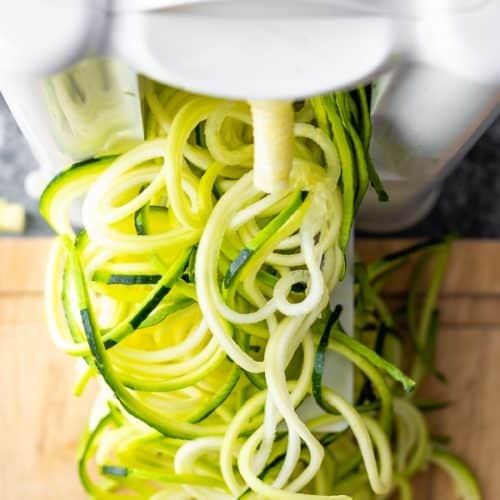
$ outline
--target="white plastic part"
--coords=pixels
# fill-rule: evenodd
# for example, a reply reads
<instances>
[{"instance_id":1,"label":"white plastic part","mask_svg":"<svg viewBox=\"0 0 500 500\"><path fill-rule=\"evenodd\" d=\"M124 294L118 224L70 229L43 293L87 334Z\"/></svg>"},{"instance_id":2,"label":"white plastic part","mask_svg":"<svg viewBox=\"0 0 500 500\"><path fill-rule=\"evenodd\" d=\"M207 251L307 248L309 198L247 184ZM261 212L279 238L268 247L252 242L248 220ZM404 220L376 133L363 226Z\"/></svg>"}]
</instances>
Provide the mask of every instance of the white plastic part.
<instances>
[{"instance_id":1,"label":"white plastic part","mask_svg":"<svg viewBox=\"0 0 500 500\"><path fill-rule=\"evenodd\" d=\"M381 204L372 193L368 193L357 220L358 228L378 232L391 232L405 229L421 219L431 210L440 192L442 181L455 165L460 161L489 125L500 113L500 60L497 49L500 45L500 0L490 0L472 4L461 12L452 14L429 5L428 14L416 22L408 39L413 38L411 57L394 68L390 74L382 79L373 111L373 128L372 155L390 197L390 202Z\"/></svg>"},{"instance_id":2,"label":"white plastic part","mask_svg":"<svg viewBox=\"0 0 500 500\"><path fill-rule=\"evenodd\" d=\"M97 58L89 58L81 61L70 69L46 79L42 83L43 97L49 111L54 134L59 145L71 158L86 158L96 155L109 155L126 151L143 139L143 135L140 98L137 76L120 60Z\"/></svg>"},{"instance_id":3,"label":"white plastic part","mask_svg":"<svg viewBox=\"0 0 500 500\"><path fill-rule=\"evenodd\" d=\"M350 15L345 7L338 7L334 1L304 1L249 0L245 1L198 2L167 9L139 12L126 12L115 16L109 40L109 50L125 59L137 70L164 82L199 93L241 99L289 99L323 93L335 88L349 86L358 81L369 79L386 65L396 45L394 23L391 18L369 17L362 14Z\"/></svg>"},{"instance_id":4,"label":"white plastic part","mask_svg":"<svg viewBox=\"0 0 500 500\"><path fill-rule=\"evenodd\" d=\"M313 3L334 4L340 7L346 7L357 12L373 14L388 14L392 16L416 18L424 15L431 8L439 11L450 12L454 12L465 11L485 3L485 0L426 0L402 2L399 0L313 0ZM139 11L161 9L190 5L194 5L214 3L214 0L119 0L119 2L114 4L113 11L117 12L130 11ZM226 0L226 2L236 3L240 0ZM304 4L310 0L302 0ZM293 1L287 0L289 5ZM221 0L217 1L221 4Z\"/></svg>"},{"instance_id":5,"label":"white plastic part","mask_svg":"<svg viewBox=\"0 0 500 500\"><path fill-rule=\"evenodd\" d=\"M386 172L393 201L382 208L400 214L410 212L415 220L431 203L431 192L452 163L470 146L496 109L500 76L500 60L495 49L500 43L497 26L500 21L500 0L324 0L71 0L18 0L13 4L0 6L0 86L4 87L10 105L15 111L31 103L32 114L15 113L38 156L45 164L43 149L48 149L57 169L60 163L43 126L47 116L26 89L34 85L21 83L22 90L16 90L21 76L45 74L69 65L85 55L104 54L121 59L135 71L176 86L200 93L247 99L292 99L351 86L370 80L392 68L396 70L376 110L374 150L378 166ZM400 227L410 223L406 215L392 225ZM393 139L395 130L404 141L404 145ZM401 152L413 160L401 163ZM370 203L365 214L373 215ZM361 223L372 225L365 216Z\"/></svg>"},{"instance_id":6,"label":"white plastic part","mask_svg":"<svg viewBox=\"0 0 500 500\"><path fill-rule=\"evenodd\" d=\"M40 182L47 181L59 171L71 163L71 159L62 152L51 131L52 124L48 109L45 102L42 98L40 84L37 80L19 78L18 80L13 80L3 86L2 91L4 97L23 134L27 140L41 168L41 174L37 176ZM40 194L45 184L37 187L36 183L31 187L34 194Z\"/></svg>"},{"instance_id":7,"label":"white plastic part","mask_svg":"<svg viewBox=\"0 0 500 500\"><path fill-rule=\"evenodd\" d=\"M372 78L390 65L420 61L479 82L500 80L499 62L494 50L483 50L498 43L497 25L500 12L500 0L340 0L71 0L19 0L14 3L0 6L0 74L31 75L53 73L89 54L107 53L125 60L135 69L162 81L197 92L237 98L276 99L292 99L350 86Z\"/></svg>"},{"instance_id":8,"label":"white plastic part","mask_svg":"<svg viewBox=\"0 0 500 500\"><path fill-rule=\"evenodd\" d=\"M29 78L10 79L4 82L3 95L41 167L41 171L29 176L26 182L29 193L35 196L39 195L46 184L57 172L75 162L97 156L102 156L121 153L143 140L143 131L139 88L136 74L121 61L96 58L83 60L65 72L41 80Z\"/></svg>"},{"instance_id":9,"label":"white plastic part","mask_svg":"<svg viewBox=\"0 0 500 500\"><path fill-rule=\"evenodd\" d=\"M394 72L381 83L386 86L375 103L373 115L373 136L371 152L390 198L389 203L380 203L373 192L368 192L357 220L357 226L363 230L379 232L392 232L404 229L425 217L432 208L440 192L442 182L452 169L465 155L495 118L500 114L500 84L492 85L464 79L446 71L424 66L403 66Z\"/></svg>"},{"instance_id":10,"label":"white plastic part","mask_svg":"<svg viewBox=\"0 0 500 500\"><path fill-rule=\"evenodd\" d=\"M286 99L321 93L367 81L393 67L375 107L373 155L391 198L390 203L380 204L370 192L356 223L364 229L385 232L404 229L425 216L437 198L442 180L469 149L500 110L500 59L495 48L500 46L500 0L366 0L258 1L161 0L149 2L124 0L110 37L110 50L125 57L134 67L161 80L198 92L237 98ZM154 5L162 10L150 10Z\"/></svg>"},{"instance_id":11,"label":"white plastic part","mask_svg":"<svg viewBox=\"0 0 500 500\"><path fill-rule=\"evenodd\" d=\"M35 180L43 183L74 160L65 153L55 139L52 133L53 124L48 107L43 97L39 78L65 69L92 51L102 35L104 27L104 12L98 8L105 3L100 0L24 0L9 1L5 0L0 2L0 89L43 171L29 181L31 191L39 193L45 184L37 186Z\"/></svg>"},{"instance_id":12,"label":"white plastic part","mask_svg":"<svg viewBox=\"0 0 500 500\"><path fill-rule=\"evenodd\" d=\"M41 75L58 72L64 69L89 53L92 49L97 50L103 33L105 16L104 15L107 2L103 0L19 0L12 1L3 0L0 4L0 89L3 78L36 77Z\"/></svg>"}]
</instances>

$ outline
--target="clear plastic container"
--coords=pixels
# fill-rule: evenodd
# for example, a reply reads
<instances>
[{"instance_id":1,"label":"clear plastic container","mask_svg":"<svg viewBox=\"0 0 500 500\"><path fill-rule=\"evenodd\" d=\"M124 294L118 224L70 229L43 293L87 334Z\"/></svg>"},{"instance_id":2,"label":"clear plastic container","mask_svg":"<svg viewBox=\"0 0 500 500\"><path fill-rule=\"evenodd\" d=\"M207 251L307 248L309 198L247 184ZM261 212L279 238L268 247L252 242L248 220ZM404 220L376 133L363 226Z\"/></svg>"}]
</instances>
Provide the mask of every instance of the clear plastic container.
<instances>
[{"instance_id":1,"label":"clear plastic container","mask_svg":"<svg viewBox=\"0 0 500 500\"><path fill-rule=\"evenodd\" d=\"M50 123L54 136L62 152L74 159L115 154L125 151L142 139L142 124L140 110L140 97L136 75L122 61L111 59L97 58L83 60L68 71L43 80L42 85L42 94L51 118Z\"/></svg>"},{"instance_id":2,"label":"clear plastic container","mask_svg":"<svg viewBox=\"0 0 500 500\"><path fill-rule=\"evenodd\" d=\"M137 75L124 63L116 59L94 58L83 60L66 71L44 79L16 80L3 86L3 93L41 168L29 175L26 184L29 193L36 198L53 175L75 162L85 159L122 153L143 140L143 131L139 85Z\"/></svg>"}]
</instances>

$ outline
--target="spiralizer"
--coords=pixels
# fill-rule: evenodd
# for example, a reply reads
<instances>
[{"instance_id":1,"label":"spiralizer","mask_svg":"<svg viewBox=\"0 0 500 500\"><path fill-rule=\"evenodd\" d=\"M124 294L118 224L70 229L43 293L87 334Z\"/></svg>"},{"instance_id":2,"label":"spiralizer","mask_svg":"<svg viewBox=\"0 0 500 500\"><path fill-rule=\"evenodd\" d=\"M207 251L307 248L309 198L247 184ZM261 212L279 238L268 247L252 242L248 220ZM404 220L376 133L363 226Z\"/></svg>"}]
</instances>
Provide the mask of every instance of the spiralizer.
<instances>
[{"instance_id":1,"label":"spiralizer","mask_svg":"<svg viewBox=\"0 0 500 500\"><path fill-rule=\"evenodd\" d=\"M35 194L53 174L74 161L124 151L142 140L139 74L201 94L248 100L292 100L375 81L372 109L374 131L371 153L391 199L381 205L371 196L366 200L356 223L365 230L400 230L426 215L439 193L441 182L500 111L500 0L83 0L18 0L0 3L0 88L39 162L40 170L28 178L28 188ZM344 302L344 322L347 330L352 330L352 279L348 274L334 300ZM348 367L330 362L331 376L344 394L350 394L352 382Z\"/></svg>"}]
</instances>

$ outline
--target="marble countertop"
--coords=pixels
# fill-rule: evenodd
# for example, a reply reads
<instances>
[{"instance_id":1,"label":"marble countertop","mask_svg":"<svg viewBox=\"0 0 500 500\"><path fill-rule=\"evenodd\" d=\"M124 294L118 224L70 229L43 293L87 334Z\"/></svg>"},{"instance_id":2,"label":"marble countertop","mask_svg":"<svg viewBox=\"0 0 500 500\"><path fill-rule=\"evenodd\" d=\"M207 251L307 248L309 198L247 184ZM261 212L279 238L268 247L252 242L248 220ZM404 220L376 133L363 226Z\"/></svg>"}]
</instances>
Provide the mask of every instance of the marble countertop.
<instances>
[{"instance_id":1,"label":"marble countertop","mask_svg":"<svg viewBox=\"0 0 500 500\"><path fill-rule=\"evenodd\" d=\"M427 218L398 236L438 236L452 232L467 237L490 238L500 238L500 119L497 119L457 168L445 181L440 199ZM1 96L0 99L0 197L7 198L10 202L22 202L27 210L27 236L35 236L51 234L50 230L38 214L37 202L27 196L24 190L24 179L27 173L35 168L36 163L26 143Z\"/></svg>"}]
</instances>

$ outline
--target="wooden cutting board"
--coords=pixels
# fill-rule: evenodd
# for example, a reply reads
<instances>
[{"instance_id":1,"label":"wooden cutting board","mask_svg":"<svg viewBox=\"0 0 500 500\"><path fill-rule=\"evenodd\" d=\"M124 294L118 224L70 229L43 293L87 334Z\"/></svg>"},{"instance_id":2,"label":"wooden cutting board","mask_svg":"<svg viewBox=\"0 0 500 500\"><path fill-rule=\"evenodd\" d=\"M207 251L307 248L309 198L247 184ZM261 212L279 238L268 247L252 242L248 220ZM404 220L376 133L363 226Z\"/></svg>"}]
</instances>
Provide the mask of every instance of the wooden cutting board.
<instances>
[{"instance_id":1,"label":"wooden cutting board","mask_svg":"<svg viewBox=\"0 0 500 500\"><path fill-rule=\"evenodd\" d=\"M92 390L79 399L71 395L74 378L74 363L53 347L46 331L43 315L42 282L49 240L0 239L0 500L75 500L85 498L78 483L75 464L75 449L86 418L92 395ZM445 387L431 382L426 389L429 395L453 400L455 405L431 416L432 432L449 435L453 440L453 448L472 465L480 477L486 500L500 499L500 333L500 243L467 241L455 244L441 302L443 326L438 349L441 369L448 375L449 385ZM451 500L455 498L446 477L432 469L417 480L417 500ZM360 256L369 259L406 246L408 242L385 240L358 241L357 250ZM390 284L390 295L396 298L405 290L407 277L401 275Z\"/></svg>"}]
</instances>

